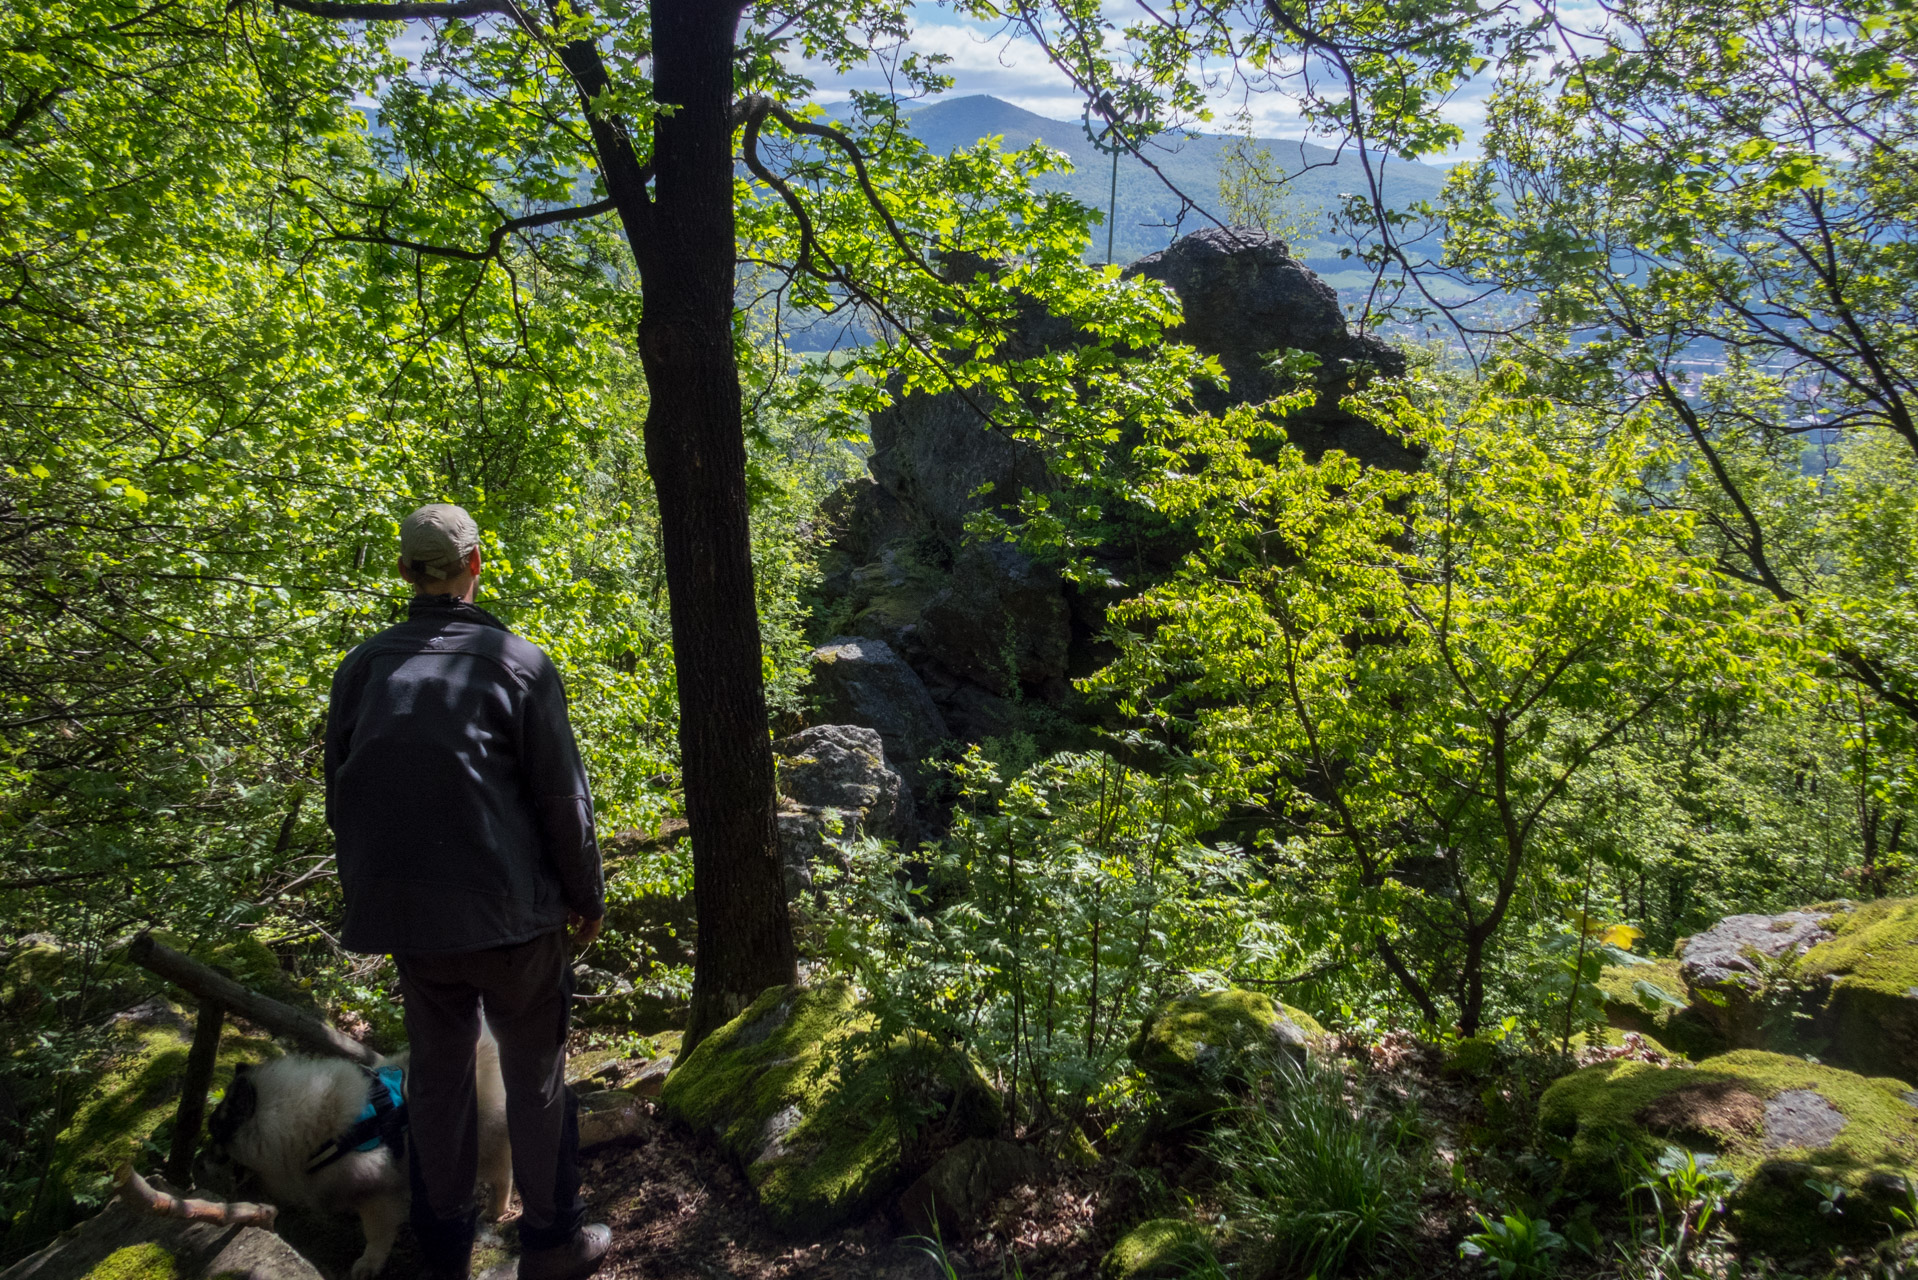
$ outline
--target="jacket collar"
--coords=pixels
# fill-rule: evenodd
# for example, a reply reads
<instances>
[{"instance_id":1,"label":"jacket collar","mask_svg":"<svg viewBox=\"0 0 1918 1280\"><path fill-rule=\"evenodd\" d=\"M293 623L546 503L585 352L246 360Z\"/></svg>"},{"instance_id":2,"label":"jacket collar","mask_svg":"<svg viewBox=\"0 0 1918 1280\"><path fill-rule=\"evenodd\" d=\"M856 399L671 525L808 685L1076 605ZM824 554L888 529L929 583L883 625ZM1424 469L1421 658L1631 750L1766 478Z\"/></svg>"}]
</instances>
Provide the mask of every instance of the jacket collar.
<instances>
[{"instance_id":1,"label":"jacket collar","mask_svg":"<svg viewBox=\"0 0 1918 1280\"><path fill-rule=\"evenodd\" d=\"M428 620L442 624L455 621L469 622L505 631L511 630L493 614L451 594L415 594L408 603L408 620Z\"/></svg>"}]
</instances>

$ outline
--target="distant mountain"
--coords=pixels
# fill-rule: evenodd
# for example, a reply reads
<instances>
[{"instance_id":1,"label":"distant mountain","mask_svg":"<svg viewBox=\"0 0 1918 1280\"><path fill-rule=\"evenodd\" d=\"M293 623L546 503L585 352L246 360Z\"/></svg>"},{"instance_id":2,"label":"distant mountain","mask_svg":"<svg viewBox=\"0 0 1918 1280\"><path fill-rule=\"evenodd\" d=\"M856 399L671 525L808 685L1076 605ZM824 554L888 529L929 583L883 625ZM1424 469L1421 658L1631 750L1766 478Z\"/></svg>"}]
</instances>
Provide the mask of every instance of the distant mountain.
<instances>
[{"instance_id":1,"label":"distant mountain","mask_svg":"<svg viewBox=\"0 0 1918 1280\"><path fill-rule=\"evenodd\" d=\"M1196 136L1164 135L1146 145L1146 153L1159 175L1132 154L1120 156L1113 257L1126 263L1165 247L1175 236L1210 224L1188 210L1183 227L1173 228L1181 202L1167 187L1168 182L1218 216L1220 171L1236 138L1208 133ZM941 153L997 136L1007 151L1038 141L1067 154L1075 166L1072 173L1047 175L1039 181L1044 189L1061 190L1104 213L1111 195L1112 159L1093 145L1080 122L1051 120L991 96L976 95L933 102L908 111L911 129L930 148ZM1338 206L1343 193L1365 190L1364 172L1355 155L1293 140L1260 139L1277 164L1296 176L1288 188L1298 211L1323 231L1325 215ZM1436 197L1445 180L1444 169L1392 161L1382 168L1388 200L1395 204ZM1330 242L1295 244L1295 251L1323 274L1349 270ZM1103 259L1106 239L1104 227L1095 230L1092 256Z\"/></svg>"}]
</instances>

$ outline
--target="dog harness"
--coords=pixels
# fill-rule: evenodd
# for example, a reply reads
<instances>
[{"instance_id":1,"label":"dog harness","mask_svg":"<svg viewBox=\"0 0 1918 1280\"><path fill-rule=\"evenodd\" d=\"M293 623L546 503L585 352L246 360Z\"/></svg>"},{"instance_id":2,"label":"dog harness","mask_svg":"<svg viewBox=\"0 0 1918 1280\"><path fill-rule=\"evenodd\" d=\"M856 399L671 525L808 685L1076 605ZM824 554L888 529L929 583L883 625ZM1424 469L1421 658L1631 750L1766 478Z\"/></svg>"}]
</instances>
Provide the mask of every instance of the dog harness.
<instances>
[{"instance_id":1,"label":"dog harness","mask_svg":"<svg viewBox=\"0 0 1918 1280\"><path fill-rule=\"evenodd\" d=\"M396 1155L403 1154L408 1121L402 1087L402 1068L389 1066L376 1069L361 1068L368 1079L368 1099L358 1119L343 1133L323 1144L309 1158L306 1169L310 1173L326 1168L352 1152L371 1152L383 1144L394 1149Z\"/></svg>"}]
</instances>

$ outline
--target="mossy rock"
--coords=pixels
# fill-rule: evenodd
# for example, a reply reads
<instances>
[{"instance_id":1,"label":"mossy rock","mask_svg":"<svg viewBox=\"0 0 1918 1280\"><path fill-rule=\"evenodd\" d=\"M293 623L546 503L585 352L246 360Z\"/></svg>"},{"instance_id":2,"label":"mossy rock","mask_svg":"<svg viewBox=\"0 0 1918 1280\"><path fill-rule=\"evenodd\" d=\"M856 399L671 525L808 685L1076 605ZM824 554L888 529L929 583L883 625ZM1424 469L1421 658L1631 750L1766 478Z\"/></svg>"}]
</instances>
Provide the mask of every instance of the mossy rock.
<instances>
[{"instance_id":1,"label":"mossy rock","mask_svg":"<svg viewBox=\"0 0 1918 1280\"><path fill-rule=\"evenodd\" d=\"M1212 1110L1284 1056L1301 1059L1310 1040L1324 1035L1324 1029L1311 1015L1276 1002L1260 992L1232 988L1177 998L1150 1013L1130 1048L1132 1059L1159 1091L1173 1119L1193 1120Z\"/></svg>"},{"instance_id":2,"label":"mossy rock","mask_svg":"<svg viewBox=\"0 0 1918 1280\"><path fill-rule=\"evenodd\" d=\"M1687 1001L1688 992L1678 957L1651 959L1642 965L1609 965L1602 971L1598 984L1607 1024L1616 1030L1635 1032L1656 1042L1663 1049L1697 1059L1724 1052L1729 1047L1720 1033ZM1678 1001L1677 1005L1660 999L1646 988L1654 988Z\"/></svg>"},{"instance_id":3,"label":"mossy rock","mask_svg":"<svg viewBox=\"0 0 1918 1280\"><path fill-rule=\"evenodd\" d=\"M1104 1257L1100 1270L1101 1280L1175 1280L1189 1273L1208 1253L1208 1243L1205 1231L1195 1223L1180 1219L1153 1219L1138 1224L1123 1234Z\"/></svg>"},{"instance_id":4,"label":"mossy rock","mask_svg":"<svg viewBox=\"0 0 1918 1280\"><path fill-rule=\"evenodd\" d=\"M1918 899L1884 899L1860 905L1838 924L1835 938L1812 947L1798 962L1799 976L1830 983L1817 1026L1830 1043L1824 1056L1866 1074L1895 1076L1909 1084L1918 1084Z\"/></svg>"},{"instance_id":5,"label":"mossy rock","mask_svg":"<svg viewBox=\"0 0 1918 1280\"><path fill-rule=\"evenodd\" d=\"M703 1041L669 1073L659 1102L667 1116L713 1138L744 1170L771 1222L785 1232L816 1234L863 1212L929 1165L942 1150L965 1138L995 1134L1003 1117L997 1095L969 1057L913 1032L880 1042L871 1017L858 1008L848 985L837 981L814 987L780 987L767 990L746 1011Z\"/></svg>"},{"instance_id":6,"label":"mossy rock","mask_svg":"<svg viewBox=\"0 0 1918 1280\"><path fill-rule=\"evenodd\" d=\"M178 1270L176 1260L166 1248L154 1241L123 1247L110 1254L87 1273L85 1280L174 1280Z\"/></svg>"},{"instance_id":7,"label":"mossy rock","mask_svg":"<svg viewBox=\"0 0 1918 1280\"><path fill-rule=\"evenodd\" d=\"M1918 1161L1918 1107L1905 1085L1763 1051L1742 1049L1689 1067L1662 1068L1631 1061L1598 1064L1555 1082L1541 1098L1540 1127L1570 1142L1562 1174L1571 1189L1605 1200L1618 1195L1636 1176L1634 1154L1652 1157L1670 1144L1712 1151L1741 1184L1729 1203L1732 1229L1748 1244L1795 1249L1881 1238L1893 1221L1890 1210L1905 1205L1901 1179ZM1843 1215L1820 1215L1820 1196L1806 1185L1809 1180L1840 1184L1847 1192Z\"/></svg>"},{"instance_id":8,"label":"mossy rock","mask_svg":"<svg viewBox=\"0 0 1918 1280\"><path fill-rule=\"evenodd\" d=\"M72 1224L85 1202L104 1200L112 1174L125 1162L149 1169L155 1164L148 1156L169 1141L192 1035L190 1018L178 1007L157 998L116 1018L116 1044L70 1121L57 1137L44 1188L32 1207L14 1220L5 1240L9 1251L33 1245ZM212 1090L223 1091L238 1063L261 1063L279 1054L269 1039L242 1035L229 1026L222 1032Z\"/></svg>"}]
</instances>

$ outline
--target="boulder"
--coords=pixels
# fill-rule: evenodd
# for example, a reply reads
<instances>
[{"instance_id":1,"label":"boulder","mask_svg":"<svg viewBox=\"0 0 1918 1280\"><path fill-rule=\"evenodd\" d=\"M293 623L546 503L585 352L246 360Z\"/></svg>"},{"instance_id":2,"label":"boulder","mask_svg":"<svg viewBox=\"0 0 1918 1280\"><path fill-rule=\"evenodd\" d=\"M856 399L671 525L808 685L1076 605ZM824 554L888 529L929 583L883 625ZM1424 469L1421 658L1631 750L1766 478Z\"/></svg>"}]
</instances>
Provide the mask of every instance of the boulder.
<instances>
[{"instance_id":1,"label":"boulder","mask_svg":"<svg viewBox=\"0 0 1918 1280\"><path fill-rule=\"evenodd\" d=\"M1838 919L1851 905L1839 904L1771 915L1735 915L1724 918L1710 929L1683 941L1679 946L1680 972L1695 1011L1733 1047L1759 1047L1764 1043L1768 1008L1765 997L1772 975L1816 945L1834 938Z\"/></svg>"},{"instance_id":2,"label":"boulder","mask_svg":"<svg viewBox=\"0 0 1918 1280\"><path fill-rule=\"evenodd\" d=\"M1290 348L1319 356L1316 406L1287 422L1287 436L1313 455L1335 447L1369 465L1412 469L1419 456L1395 438L1343 408L1340 399L1372 372L1395 377L1406 369L1404 354L1378 338L1349 333L1335 290L1289 254L1282 240L1255 229L1211 227L1181 238L1166 249L1135 262L1126 273L1162 281L1180 297L1184 321L1168 335L1218 359L1229 380L1227 387L1195 387L1195 401L1207 412L1218 413L1231 406L1267 400L1291 387L1268 369L1270 354Z\"/></svg>"},{"instance_id":3,"label":"boulder","mask_svg":"<svg viewBox=\"0 0 1918 1280\"><path fill-rule=\"evenodd\" d=\"M217 1224L191 1222L138 1212L116 1200L84 1224L0 1273L0 1280L198 1280L201 1276L223 1280L322 1280L320 1272L274 1232L258 1227L235 1228Z\"/></svg>"},{"instance_id":4,"label":"boulder","mask_svg":"<svg viewBox=\"0 0 1918 1280\"><path fill-rule=\"evenodd\" d=\"M1180 1219L1152 1219L1132 1227L1115 1243L1102 1260L1100 1271L1101 1280L1172 1280L1198 1273L1198 1268L1211 1253L1206 1231L1195 1223Z\"/></svg>"},{"instance_id":5,"label":"boulder","mask_svg":"<svg viewBox=\"0 0 1918 1280\"><path fill-rule=\"evenodd\" d=\"M1721 1166L1740 1179L1729 1205L1731 1227L1744 1243L1794 1250L1880 1238L1893 1223L1892 1210L1907 1207L1902 1179L1918 1160L1918 1111L1902 1081L1868 1078L1832 1067L1756 1050L1739 1050L1687 1067L1661 1067L1638 1061L1612 1061L1585 1068L1552 1084L1540 1100L1540 1127L1569 1143L1561 1174L1570 1191L1610 1198L1636 1179L1636 1155L1651 1159L1670 1144L1716 1152ZM1821 1196L1807 1182L1836 1183L1847 1190L1842 1215L1820 1213Z\"/></svg>"},{"instance_id":6,"label":"boulder","mask_svg":"<svg viewBox=\"0 0 1918 1280\"><path fill-rule=\"evenodd\" d=\"M637 1136L650 1126L651 1118L646 1105L638 1093L620 1089L600 1089L580 1094L578 1101L578 1129L580 1150L584 1150Z\"/></svg>"},{"instance_id":7,"label":"boulder","mask_svg":"<svg viewBox=\"0 0 1918 1280\"><path fill-rule=\"evenodd\" d=\"M1147 1075L1166 1103L1168 1115L1176 1121L1195 1121L1214 1110L1283 1056L1302 1061L1309 1043L1325 1031L1308 1013L1279 1004L1262 993L1240 989L1226 989L1173 999L1148 1016L1130 1049L1133 1062Z\"/></svg>"},{"instance_id":8,"label":"boulder","mask_svg":"<svg viewBox=\"0 0 1918 1280\"><path fill-rule=\"evenodd\" d=\"M922 681L888 643L868 638L841 636L812 652L811 663L814 692L821 722L863 726L878 732L886 760L914 784L921 783L921 763L932 759L950 734Z\"/></svg>"},{"instance_id":9,"label":"boulder","mask_svg":"<svg viewBox=\"0 0 1918 1280\"><path fill-rule=\"evenodd\" d=\"M1715 1026L1689 1000L1680 960L1674 957L1653 960L1637 965L1611 965L1602 970L1598 985L1607 1024L1616 1031L1637 1033L1663 1051L1697 1059L1724 1052L1729 1046Z\"/></svg>"},{"instance_id":10,"label":"boulder","mask_svg":"<svg viewBox=\"0 0 1918 1280\"><path fill-rule=\"evenodd\" d=\"M1000 697L1062 678L1066 674L1070 631L1070 614L1058 571L1040 567L1009 542L968 546L955 560L949 585L925 606L919 637L927 657Z\"/></svg>"},{"instance_id":11,"label":"boulder","mask_svg":"<svg viewBox=\"0 0 1918 1280\"><path fill-rule=\"evenodd\" d=\"M994 1138L969 1138L951 1149L900 1195L899 1208L906 1225L917 1234L947 1237L966 1232L995 1200L1020 1185L1037 1181L1045 1172L1046 1160L1038 1150L1020 1143Z\"/></svg>"},{"instance_id":12,"label":"boulder","mask_svg":"<svg viewBox=\"0 0 1918 1280\"><path fill-rule=\"evenodd\" d=\"M770 1221L783 1232L816 1234L844 1222L899 1190L961 1140L994 1135L1003 1119L999 1098L967 1055L918 1033L882 1037L843 981L818 986L770 988L739 1016L702 1041L668 1076L659 1104L668 1117L714 1139L743 1169Z\"/></svg>"},{"instance_id":13,"label":"boulder","mask_svg":"<svg viewBox=\"0 0 1918 1280\"><path fill-rule=\"evenodd\" d=\"M917 835L910 786L887 762L881 737L874 729L853 725L819 725L774 742L782 801L777 819L789 897L811 889L813 867L822 860L840 862L836 841L870 837L910 844Z\"/></svg>"},{"instance_id":14,"label":"boulder","mask_svg":"<svg viewBox=\"0 0 1918 1280\"><path fill-rule=\"evenodd\" d=\"M1838 922L1834 936L1811 947L1797 965L1800 978L1827 985L1815 1025L1828 1042L1823 1057L1865 1074L1894 1076L1918 1086L1918 899L1885 899L1860 905Z\"/></svg>"}]
</instances>

